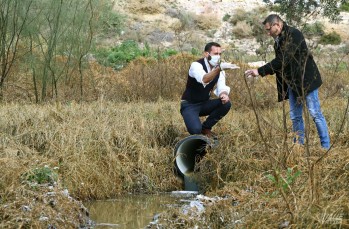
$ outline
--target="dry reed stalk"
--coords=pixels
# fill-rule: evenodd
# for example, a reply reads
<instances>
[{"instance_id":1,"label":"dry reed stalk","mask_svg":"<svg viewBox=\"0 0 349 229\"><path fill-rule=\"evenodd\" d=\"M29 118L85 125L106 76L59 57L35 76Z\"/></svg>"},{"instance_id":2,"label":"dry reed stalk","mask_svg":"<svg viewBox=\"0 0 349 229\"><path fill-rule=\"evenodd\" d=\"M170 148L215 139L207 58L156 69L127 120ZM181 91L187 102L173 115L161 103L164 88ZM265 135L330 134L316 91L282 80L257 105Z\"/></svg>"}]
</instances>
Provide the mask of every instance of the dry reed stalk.
<instances>
[{"instance_id":1,"label":"dry reed stalk","mask_svg":"<svg viewBox=\"0 0 349 229\"><path fill-rule=\"evenodd\" d=\"M1 104L0 114L2 118L0 122L1 142L0 154L2 173L0 177L0 194L2 202L0 213L0 217L5 217L4 205L11 203L16 195L22 196L23 201L30 196L22 187L21 175L33 169L47 164L51 167L57 167L60 185L67 188L72 196L81 200L110 198L126 192L140 192L149 193L182 189L181 184L172 172L174 143L187 135L177 102L159 101L155 103L114 103L101 100L95 103L38 105ZM348 185L348 145L346 141L349 131L348 124L344 125L342 133L338 137L338 145L333 147L329 155L319 162L314 170L315 191L309 184L309 168L307 160L313 163L323 155L315 136L311 137L310 157L305 157L301 148L292 147L292 134L288 135L288 149L283 146L282 122L279 109L262 109L261 129L265 136L265 141L269 149L265 152L265 146L258 133L252 110L247 107L240 109L234 109L214 128L219 135L220 143L218 147L210 150L207 155L200 163L200 177L203 181L208 195L230 195L238 204L233 206L226 203L217 206L207 207L207 218L218 220L217 210L227 220L241 220L242 225L263 228L279 225L284 220L290 221L293 226L304 225L325 226L333 219L341 216L345 223L348 217L347 211L343 203L347 203ZM340 116L345 108L332 109L332 103L325 102L323 106L324 111L333 109L333 113L325 113L332 134L340 125ZM279 184L289 183L284 188L266 177L278 168ZM301 171L301 175L288 181L287 168ZM284 155L289 155L286 167L282 162ZM311 202L311 190L315 193L317 201ZM186 225L193 225L198 222L185 219ZM333 104L340 106L341 102L334 99ZM217 229L221 224L213 222ZM290 209L294 216L291 221ZM311 134L316 134L311 126ZM279 162L272 161L270 155ZM184 217L177 214L178 220ZM207 226L210 222L201 222ZM279 194L282 189L284 197Z\"/></svg>"}]
</instances>

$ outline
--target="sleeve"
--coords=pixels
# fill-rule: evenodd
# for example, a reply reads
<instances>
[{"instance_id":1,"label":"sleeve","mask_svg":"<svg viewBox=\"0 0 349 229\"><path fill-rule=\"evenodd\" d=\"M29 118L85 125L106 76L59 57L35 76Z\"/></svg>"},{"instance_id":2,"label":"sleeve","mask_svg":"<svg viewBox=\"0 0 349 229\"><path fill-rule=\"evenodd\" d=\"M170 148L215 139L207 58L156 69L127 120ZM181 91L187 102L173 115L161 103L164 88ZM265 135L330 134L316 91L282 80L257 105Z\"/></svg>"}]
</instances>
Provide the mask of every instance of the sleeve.
<instances>
[{"instance_id":1,"label":"sleeve","mask_svg":"<svg viewBox=\"0 0 349 229\"><path fill-rule=\"evenodd\" d=\"M204 87L209 83L204 83L203 80L203 78L206 73L201 64L197 62L193 62L190 67L189 72L190 73L188 73L190 77L195 78L197 82L202 84Z\"/></svg>"},{"instance_id":2,"label":"sleeve","mask_svg":"<svg viewBox=\"0 0 349 229\"><path fill-rule=\"evenodd\" d=\"M230 91L230 87L226 85L226 78L225 73L226 72L222 71L221 70L219 78L217 82L217 86L215 90L213 91L216 96L219 96L222 92L226 92L229 96Z\"/></svg>"},{"instance_id":3,"label":"sleeve","mask_svg":"<svg viewBox=\"0 0 349 229\"><path fill-rule=\"evenodd\" d=\"M256 70L258 70L258 74L262 76L263 77L267 75L272 75L276 73L276 72L281 70L282 68L282 61L280 57L278 56L276 56L272 61L268 63L263 66L260 67Z\"/></svg>"},{"instance_id":4,"label":"sleeve","mask_svg":"<svg viewBox=\"0 0 349 229\"><path fill-rule=\"evenodd\" d=\"M279 71L281 71L284 57L283 58L283 53L284 52L280 51L281 52L275 51L275 58L271 61L262 66L257 69L258 70L258 74L263 77L267 75L272 75Z\"/></svg>"},{"instance_id":5,"label":"sleeve","mask_svg":"<svg viewBox=\"0 0 349 229\"><path fill-rule=\"evenodd\" d=\"M284 47L279 49L275 52L275 58L271 61L265 65L259 68L258 67L258 71L259 75L263 76L275 74L277 72L281 72L283 68L284 68L294 61L299 56L299 52L304 49L304 46L306 46L305 42L304 37L300 31L296 29L294 29L288 33L285 37L284 43Z\"/></svg>"}]
</instances>

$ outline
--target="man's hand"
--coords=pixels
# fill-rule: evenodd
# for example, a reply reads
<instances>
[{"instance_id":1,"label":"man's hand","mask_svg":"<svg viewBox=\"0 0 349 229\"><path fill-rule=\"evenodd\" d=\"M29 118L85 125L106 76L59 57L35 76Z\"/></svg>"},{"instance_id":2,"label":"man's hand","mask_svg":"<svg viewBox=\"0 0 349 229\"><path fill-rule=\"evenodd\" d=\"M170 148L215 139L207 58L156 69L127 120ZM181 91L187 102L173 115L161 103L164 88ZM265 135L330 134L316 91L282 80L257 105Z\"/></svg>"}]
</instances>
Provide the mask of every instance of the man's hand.
<instances>
[{"instance_id":1,"label":"man's hand","mask_svg":"<svg viewBox=\"0 0 349 229\"><path fill-rule=\"evenodd\" d=\"M228 95L225 93L221 93L219 96L220 100L221 98L222 104L228 103L226 102L230 102L228 101L230 100Z\"/></svg>"},{"instance_id":2,"label":"man's hand","mask_svg":"<svg viewBox=\"0 0 349 229\"><path fill-rule=\"evenodd\" d=\"M222 70L227 69L239 69L240 67L235 64L230 63L226 62L222 62L221 64L220 62L220 67Z\"/></svg>"},{"instance_id":3,"label":"man's hand","mask_svg":"<svg viewBox=\"0 0 349 229\"><path fill-rule=\"evenodd\" d=\"M259 75L258 70L256 69L249 69L251 70L246 70L245 73L245 77L250 78L251 77L255 77Z\"/></svg>"}]
</instances>

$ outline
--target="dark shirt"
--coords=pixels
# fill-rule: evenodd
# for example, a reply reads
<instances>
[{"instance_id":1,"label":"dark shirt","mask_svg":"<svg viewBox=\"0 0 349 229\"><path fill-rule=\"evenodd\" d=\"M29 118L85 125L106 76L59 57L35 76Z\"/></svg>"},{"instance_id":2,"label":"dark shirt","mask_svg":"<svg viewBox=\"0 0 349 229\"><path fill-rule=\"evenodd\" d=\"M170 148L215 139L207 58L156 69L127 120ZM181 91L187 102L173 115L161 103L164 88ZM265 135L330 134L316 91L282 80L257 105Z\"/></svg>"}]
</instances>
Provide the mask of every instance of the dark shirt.
<instances>
[{"instance_id":1,"label":"dark shirt","mask_svg":"<svg viewBox=\"0 0 349 229\"><path fill-rule=\"evenodd\" d=\"M311 53L308 48L303 34L297 29L289 26L284 21L282 31L278 38L274 44L275 58L271 61L258 69L258 73L262 76L276 74L277 87L278 93L278 102L288 98L287 89L289 86L297 96L305 96L310 92L320 87L322 83L321 75Z\"/></svg>"}]
</instances>

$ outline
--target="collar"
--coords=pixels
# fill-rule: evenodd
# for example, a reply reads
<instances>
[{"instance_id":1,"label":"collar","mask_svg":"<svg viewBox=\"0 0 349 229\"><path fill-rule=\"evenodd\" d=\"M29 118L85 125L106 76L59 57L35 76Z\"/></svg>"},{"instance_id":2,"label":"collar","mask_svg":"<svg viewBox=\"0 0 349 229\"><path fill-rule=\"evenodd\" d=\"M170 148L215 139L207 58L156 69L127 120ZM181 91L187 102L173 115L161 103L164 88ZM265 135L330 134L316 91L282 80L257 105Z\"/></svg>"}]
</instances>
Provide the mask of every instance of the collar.
<instances>
[{"instance_id":1,"label":"collar","mask_svg":"<svg viewBox=\"0 0 349 229\"><path fill-rule=\"evenodd\" d=\"M210 72L212 71L211 65L209 63L207 58L205 56L204 60L206 67L209 73Z\"/></svg>"},{"instance_id":2,"label":"collar","mask_svg":"<svg viewBox=\"0 0 349 229\"><path fill-rule=\"evenodd\" d=\"M284 37L287 32L289 29L289 27L286 22L283 22L283 27L281 32L278 37L281 38L279 37Z\"/></svg>"}]
</instances>

